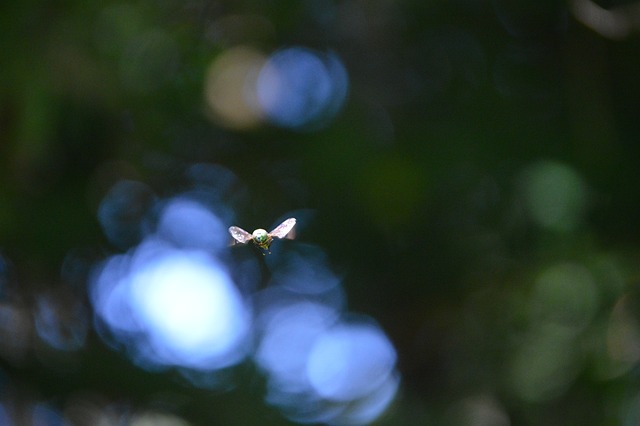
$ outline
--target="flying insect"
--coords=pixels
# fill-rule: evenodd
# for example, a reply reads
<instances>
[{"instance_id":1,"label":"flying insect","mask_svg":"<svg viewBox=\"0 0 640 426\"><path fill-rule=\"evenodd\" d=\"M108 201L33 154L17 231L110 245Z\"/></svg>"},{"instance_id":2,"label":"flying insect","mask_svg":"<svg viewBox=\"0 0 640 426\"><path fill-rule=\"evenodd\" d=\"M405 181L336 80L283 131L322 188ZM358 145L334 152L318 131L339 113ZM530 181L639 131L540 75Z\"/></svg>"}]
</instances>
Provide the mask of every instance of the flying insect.
<instances>
[{"instance_id":1,"label":"flying insect","mask_svg":"<svg viewBox=\"0 0 640 426\"><path fill-rule=\"evenodd\" d=\"M260 248L267 251L270 255L270 246L275 238L281 239L287 237L291 232L296 223L296 218L288 218L270 232L260 228L253 231L253 233L250 233L239 227L235 226L229 227L229 232L236 242L243 244L253 241L254 244Z\"/></svg>"}]
</instances>

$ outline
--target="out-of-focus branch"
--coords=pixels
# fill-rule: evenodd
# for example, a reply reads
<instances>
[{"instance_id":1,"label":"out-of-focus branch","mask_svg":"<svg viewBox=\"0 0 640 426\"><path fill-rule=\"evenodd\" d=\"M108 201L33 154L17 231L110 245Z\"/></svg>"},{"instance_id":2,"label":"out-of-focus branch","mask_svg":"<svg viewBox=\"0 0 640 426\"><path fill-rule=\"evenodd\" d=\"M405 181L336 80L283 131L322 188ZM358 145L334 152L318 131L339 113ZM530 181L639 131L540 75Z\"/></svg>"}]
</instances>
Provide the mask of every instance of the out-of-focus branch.
<instances>
[{"instance_id":1,"label":"out-of-focus branch","mask_svg":"<svg viewBox=\"0 0 640 426\"><path fill-rule=\"evenodd\" d=\"M571 0L570 4L572 12L576 19L602 36L610 39L619 40L623 39L629 36L632 32L640 29L640 3L635 3L608 9L603 8L591 0Z\"/></svg>"}]
</instances>

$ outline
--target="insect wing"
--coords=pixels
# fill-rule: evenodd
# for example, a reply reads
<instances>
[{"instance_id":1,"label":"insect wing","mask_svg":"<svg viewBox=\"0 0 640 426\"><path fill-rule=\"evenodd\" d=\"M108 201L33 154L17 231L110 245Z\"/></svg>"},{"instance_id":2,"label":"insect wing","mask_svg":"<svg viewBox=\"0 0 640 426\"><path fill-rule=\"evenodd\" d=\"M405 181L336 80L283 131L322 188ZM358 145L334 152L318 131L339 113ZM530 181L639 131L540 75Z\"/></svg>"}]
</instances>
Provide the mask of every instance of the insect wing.
<instances>
[{"instance_id":1,"label":"insect wing","mask_svg":"<svg viewBox=\"0 0 640 426\"><path fill-rule=\"evenodd\" d=\"M296 223L296 218L288 218L269 233L270 236L278 238L285 238L292 230Z\"/></svg>"},{"instance_id":2,"label":"insect wing","mask_svg":"<svg viewBox=\"0 0 640 426\"><path fill-rule=\"evenodd\" d=\"M253 238L251 234L241 228L240 228L236 226L232 226L230 227L229 228L229 232L233 238L235 240L240 243L246 243L251 240Z\"/></svg>"}]
</instances>

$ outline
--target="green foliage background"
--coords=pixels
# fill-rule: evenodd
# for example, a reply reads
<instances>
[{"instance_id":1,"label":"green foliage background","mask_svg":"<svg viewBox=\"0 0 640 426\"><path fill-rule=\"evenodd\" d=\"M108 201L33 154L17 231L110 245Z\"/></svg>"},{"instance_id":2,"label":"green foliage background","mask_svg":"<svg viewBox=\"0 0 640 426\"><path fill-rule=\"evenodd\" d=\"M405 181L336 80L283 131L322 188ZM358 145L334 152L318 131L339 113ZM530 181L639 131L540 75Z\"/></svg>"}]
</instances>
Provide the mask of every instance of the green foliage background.
<instances>
[{"instance_id":1,"label":"green foliage background","mask_svg":"<svg viewBox=\"0 0 640 426\"><path fill-rule=\"evenodd\" d=\"M320 245L343 276L351 309L375 316L397 347L402 384L399 396L379 424L477 424L465 416L482 406L495 416L493 424L534 425L637 425L640 391L636 374L640 340L638 293L640 233L640 156L640 38L634 33L620 40L609 40L579 22L564 2L448 1L153 1L89 3L74 1L4 3L0 8L0 249L6 261L2 290L28 308L34 294L72 286L80 295L88 264L115 250L107 244L95 216L99 201L118 177L148 182L159 194L172 194L184 187L184 167L197 161L227 166L250 187L251 197L240 217L249 223L269 223L288 209L312 209L316 214L301 239ZM83 348L70 356L44 347L28 329L13 336L27 341L19 352L3 350L0 364L9 399L47 400L67 409L77 394L86 392L135 407L162 406L194 424L286 424L286 420L263 403L254 375L241 373L234 392L213 393L177 384L171 374L141 372L92 336ZM202 90L208 66L224 51L241 43L269 52L284 46L300 45L334 52L343 60L351 81L348 102L333 122L318 131L296 132L264 125L248 130L230 130L209 119ZM548 226L536 220L534 201L560 206L576 195L575 213L565 225ZM532 174L541 165L560 172L542 183L544 202L530 196ZM260 17L267 26L240 26L227 33L216 26L225 16ZM149 53L149 60L133 61L150 36L170 41L172 50ZM85 261L70 279L64 266L70 257ZM566 174L579 183L564 188Z\"/></svg>"}]
</instances>

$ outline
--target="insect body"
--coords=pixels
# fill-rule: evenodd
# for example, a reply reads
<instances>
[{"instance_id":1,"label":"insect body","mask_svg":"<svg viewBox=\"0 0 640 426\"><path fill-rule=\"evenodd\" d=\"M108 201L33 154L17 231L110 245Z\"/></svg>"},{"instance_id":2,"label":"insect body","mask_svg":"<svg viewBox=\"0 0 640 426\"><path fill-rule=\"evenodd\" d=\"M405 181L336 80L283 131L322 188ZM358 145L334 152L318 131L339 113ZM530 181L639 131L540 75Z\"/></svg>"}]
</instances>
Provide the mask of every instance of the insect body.
<instances>
[{"instance_id":1,"label":"insect body","mask_svg":"<svg viewBox=\"0 0 640 426\"><path fill-rule=\"evenodd\" d=\"M296 219L294 218L287 219L270 232L263 229L257 229L251 234L238 226L231 226L228 231L236 242L244 244L251 241L260 248L270 253L269 249L272 242L273 242L273 238L277 238L281 239L286 237L292 230L296 223Z\"/></svg>"}]
</instances>

